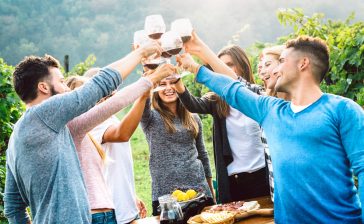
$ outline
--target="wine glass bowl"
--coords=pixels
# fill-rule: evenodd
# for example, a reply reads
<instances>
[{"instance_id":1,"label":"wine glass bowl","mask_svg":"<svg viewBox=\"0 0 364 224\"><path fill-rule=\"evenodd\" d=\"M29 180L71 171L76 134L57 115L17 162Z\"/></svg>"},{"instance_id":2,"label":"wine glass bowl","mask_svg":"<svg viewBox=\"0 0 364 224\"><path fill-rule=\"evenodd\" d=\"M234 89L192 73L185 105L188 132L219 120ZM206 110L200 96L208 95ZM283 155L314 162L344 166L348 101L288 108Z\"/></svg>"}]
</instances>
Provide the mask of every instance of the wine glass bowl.
<instances>
[{"instance_id":1,"label":"wine glass bowl","mask_svg":"<svg viewBox=\"0 0 364 224\"><path fill-rule=\"evenodd\" d=\"M157 40L158 39L159 39L166 30L166 26L165 24L162 16L158 14L154 15L150 15L145 18L145 22L144 29L149 37L149 38Z\"/></svg>"},{"instance_id":2,"label":"wine glass bowl","mask_svg":"<svg viewBox=\"0 0 364 224\"><path fill-rule=\"evenodd\" d=\"M178 19L172 22L171 26L171 30L179 34L183 42L184 43L185 43L191 39L193 28L191 23L189 19L187 18L180 18L182 19Z\"/></svg>"},{"instance_id":3,"label":"wine glass bowl","mask_svg":"<svg viewBox=\"0 0 364 224\"><path fill-rule=\"evenodd\" d=\"M134 31L133 43L134 49L136 49L140 47L141 46L143 46L149 42L150 40L148 36L145 31L146 30L139 30L135 32Z\"/></svg>"},{"instance_id":4,"label":"wine glass bowl","mask_svg":"<svg viewBox=\"0 0 364 224\"><path fill-rule=\"evenodd\" d=\"M163 50L162 55L162 57L168 58L172 56L172 55L176 55L182 50L183 44L181 37L176 32L172 31L168 31L162 35L160 40L161 42L161 46Z\"/></svg>"}]
</instances>

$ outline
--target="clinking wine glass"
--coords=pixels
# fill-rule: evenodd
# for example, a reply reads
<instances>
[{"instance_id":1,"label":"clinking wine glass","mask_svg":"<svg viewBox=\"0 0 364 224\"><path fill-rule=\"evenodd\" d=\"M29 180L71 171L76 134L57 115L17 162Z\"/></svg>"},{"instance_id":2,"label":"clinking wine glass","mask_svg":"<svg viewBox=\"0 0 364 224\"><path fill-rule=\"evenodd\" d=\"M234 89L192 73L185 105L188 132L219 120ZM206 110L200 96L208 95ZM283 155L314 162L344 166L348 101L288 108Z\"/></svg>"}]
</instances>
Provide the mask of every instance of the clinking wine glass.
<instances>
[{"instance_id":1,"label":"clinking wine glass","mask_svg":"<svg viewBox=\"0 0 364 224\"><path fill-rule=\"evenodd\" d=\"M163 50L162 55L162 57L167 58L169 58L173 56L173 55L177 55L182 49L183 47L183 43L181 38L178 33L177 33L173 31L168 31L162 35L160 40L161 42L161 46Z\"/></svg>"},{"instance_id":2,"label":"clinking wine glass","mask_svg":"<svg viewBox=\"0 0 364 224\"><path fill-rule=\"evenodd\" d=\"M140 47L145 45L145 44L149 43L150 40L148 36L145 31L146 30L139 30L135 32L134 31L133 45L134 49L136 49Z\"/></svg>"},{"instance_id":3,"label":"clinking wine glass","mask_svg":"<svg viewBox=\"0 0 364 224\"><path fill-rule=\"evenodd\" d=\"M157 14L158 15L150 15L145 18L145 22L144 29L145 30L147 35L152 39L157 40L164 34L166 30L166 26L164 22L163 18L161 15Z\"/></svg>"},{"instance_id":4,"label":"clinking wine glass","mask_svg":"<svg viewBox=\"0 0 364 224\"><path fill-rule=\"evenodd\" d=\"M185 43L191 39L193 28L191 23L189 19L187 18L180 18L182 19L178 19L172 22L171 26L171 30L179 34L183 42L184 43Z\"/></svg>"}]
</instances>

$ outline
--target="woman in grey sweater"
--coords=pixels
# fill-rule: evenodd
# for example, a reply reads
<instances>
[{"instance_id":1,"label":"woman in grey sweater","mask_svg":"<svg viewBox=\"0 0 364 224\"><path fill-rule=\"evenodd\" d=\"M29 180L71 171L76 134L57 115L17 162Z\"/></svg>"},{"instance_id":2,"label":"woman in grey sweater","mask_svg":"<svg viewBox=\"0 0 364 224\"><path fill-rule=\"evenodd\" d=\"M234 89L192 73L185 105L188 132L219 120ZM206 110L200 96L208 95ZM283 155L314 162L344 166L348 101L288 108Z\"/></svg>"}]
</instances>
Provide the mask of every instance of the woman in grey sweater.
<instances>
[{"instance_id":1,"label":"woman in grey sweater","mask_svg":"<svg viewBox=\"0 0 364 224\"><path fill-rule=\"evenodd\" d=\"M153 215L157 215L158 201L158 197L166 194L170 194L177 189L194 189L205 193L208 198L209 204L213 204L212 183L212 176L207 153L205 149L202 134L202 124L198 115L189 113L179 101L176 92L171 87L179 80L161 80L160 86L166 89L153 93L151 103L148 96L142 97L133 108L136 111L144 109L141 121L142 127L148 142L150 153L150 159L149 164L152 181L152 197Z\"/></svg>"}]
</instances>

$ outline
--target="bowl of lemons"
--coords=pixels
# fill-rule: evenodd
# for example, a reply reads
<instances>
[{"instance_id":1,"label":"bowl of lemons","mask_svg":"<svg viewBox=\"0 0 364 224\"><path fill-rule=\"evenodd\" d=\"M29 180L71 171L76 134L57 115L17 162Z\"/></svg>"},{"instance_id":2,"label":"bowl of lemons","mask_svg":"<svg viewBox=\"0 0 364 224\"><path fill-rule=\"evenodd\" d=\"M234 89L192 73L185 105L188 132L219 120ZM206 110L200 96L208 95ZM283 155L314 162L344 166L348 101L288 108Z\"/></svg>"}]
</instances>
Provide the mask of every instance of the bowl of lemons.
<instances>
[{"instance_id":1,"label":"bowl of lemons","mask_svg":"<svg viewBox=\"0 0 364 224\"><path fill-rule=\"evenodd\" d=\"M189 189L185 191L178 189L176 189L176 190L172 192L172 196L179 202L181 206L185 204L187 204L193 201L199 200L201 198L205 196L204 193L200 192L197 191L193 189Z\"/></svg>"}]
</instances>

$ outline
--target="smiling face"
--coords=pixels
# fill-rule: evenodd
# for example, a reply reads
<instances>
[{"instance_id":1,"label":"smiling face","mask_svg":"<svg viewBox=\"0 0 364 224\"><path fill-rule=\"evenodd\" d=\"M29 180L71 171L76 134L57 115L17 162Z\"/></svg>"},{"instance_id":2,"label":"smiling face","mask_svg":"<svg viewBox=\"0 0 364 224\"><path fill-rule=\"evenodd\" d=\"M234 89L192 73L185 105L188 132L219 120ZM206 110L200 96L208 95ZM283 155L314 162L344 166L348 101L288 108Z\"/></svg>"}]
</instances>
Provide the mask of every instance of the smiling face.
<instances>
[{"instance_id":1,"label":"smiling face","mask_svg":"<svg viewBox=\"0 0 364 224\"><path fill-rule=\"evenodd\" d=\"M274 73L275 68L279 65L278 55L269 54L265 54L262 59L261 65L262 65L260 76L261 76L264 83L267 89L274 89L275 85L277 81L277 73Z\"/></svg>"},{"instance_id":2,"label":"smiling face","mask_svg":"<svg viewBox=\"0 0 364 224\"><path fill-rule=\"evenodd\" d=\"M160 98L164 104L176 103L176 102L178 98L176 91L172 88L177 82L179 80L173 79L175 80L171 80L163 79L160 83L159 85L162 87L167 87L163 90L158 91L158 94Z\"/></svg>"},{"instance_id":3,"label":"smiling face","mask_svg":"<svg viewBox=\"0 0 364 224\"><path fill-rule=\"evenodd\" d=\"M299 71L299 64L300 58L299 53L295 52L293 48L286 48L282 53L279 59L279 64L276 70L277 74L277 79L278 77L275 87L275 89L280 92L285 92L290 93L290 92L295 85L294 85L297 80L298 80L299 76L298 77Z\"/></svg>"}]
</instances>

